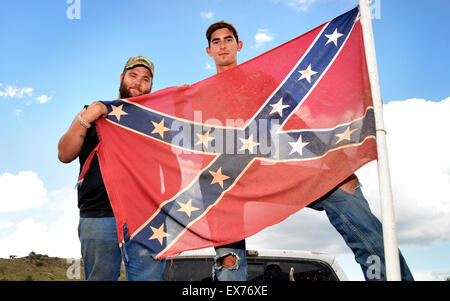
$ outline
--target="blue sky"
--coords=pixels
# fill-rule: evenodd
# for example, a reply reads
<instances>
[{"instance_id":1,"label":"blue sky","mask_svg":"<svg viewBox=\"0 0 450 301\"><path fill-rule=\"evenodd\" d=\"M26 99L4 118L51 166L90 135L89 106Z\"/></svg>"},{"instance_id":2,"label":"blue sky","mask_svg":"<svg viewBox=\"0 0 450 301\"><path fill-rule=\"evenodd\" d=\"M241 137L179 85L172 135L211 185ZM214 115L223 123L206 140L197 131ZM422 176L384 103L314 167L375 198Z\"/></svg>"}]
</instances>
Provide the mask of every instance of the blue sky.
<instances>
[{"instance_id":1,"label":"blue sky","mask_svg":"<svg viewBox=\"0 0 450 301\"><path fill-rule=\"evenodd\" d=\"M15 253L26 255L32 250L57 256L77 257L76 218L77 214L74 185L78 174L78 161L67 165L57 161L57 143L80 108L96 100L113 100L118 96L119 77L126 60L132 55L145 55L155 63L154 91L171 86L194 83L215 74L214 62L206 54L205 30L213 21L226 20L236 26L245 45L238 57L240 64L298 36L355 7L358 0L226 0L166 1L134 0L127 1L79 0L79 11L74 0L1 0L0 5L0 35L2 39L0 62L0 99L1 111L0 186L5 192L0 192L0 258ZM446 50L450 48L448 18L450 14L450 2L445 0L420 1L378 0L373 5L373 24L382 95L387 113L392 113L391 124L392 133L390 142L390 160L397 173L393 174L394 194L398 195L398 222L399 244L417 278L434 279L450 274L450 226L442 220L450 216L448 197L450 190L450 165L444 150L449 150L448 144L437 144L443 156L434 155L427 164L418 164L425 169L412 168L402 155L405 147L397 142L409 134L411 129L403 126L409 124L444 133L450 129L448 121L439 123L434 116L449 112L449 61ZM351 279L361 279L362 275L339 236L324 217L314 212L301 213L249 240L256 247L278 248L265 243L266 233L276 233L285 226L300 220L310 221L319 229L325 231L331 240L311 236L281 242L279 247L331 252L338 256ZM360 177L366 180L365 194L377 211L376 170L373 164L362 171ZM427 190L439 183L439 189L429 196L426 191L414 192L416 180L423 177L433 180ZM414 199L429 215L407 212L408 200L423 193L423 199ZM421 144L406 140L407 152L421 151ZM440 208L442 219L436 218L433 225L421 221L427 217L433 220L436 208ZM54 243L59 234L69 237L65 248ZM26 243L26 237L39 230L43 236ZM12 234L25 237L20 243L12 238ZM416 223L410 225L412 217L417 217ZM411 112L406 118L403 112Z\"/></svg>"}]
</instances>

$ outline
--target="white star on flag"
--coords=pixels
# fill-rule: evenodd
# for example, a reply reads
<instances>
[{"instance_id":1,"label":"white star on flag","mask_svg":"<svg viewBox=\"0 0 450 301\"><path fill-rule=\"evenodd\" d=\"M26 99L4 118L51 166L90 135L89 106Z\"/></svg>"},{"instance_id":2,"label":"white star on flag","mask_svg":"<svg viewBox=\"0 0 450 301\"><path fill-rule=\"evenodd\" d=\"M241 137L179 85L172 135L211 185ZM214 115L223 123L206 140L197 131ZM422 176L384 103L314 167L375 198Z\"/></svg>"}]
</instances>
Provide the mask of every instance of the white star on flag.
<instances>
[{"instance_id":1,"label":"white star on flag","mask_svg":"<svg viewBox=\"0 0 450 301\"><path fill-rule=\"evenodd\" d=\"M283 105L282 100L284 99L282 98L281 98L278 103L269 105L273 107L272 111L269 113L272 114L276 112L282 117L283 115L282 110L288 107L290 107L290 105Z\"/></svg>"},{"instance_id":2,"label":"white star on flag","mask_svg":"<svg viewBox=\"0 0 450 301\"><path fill-rule=\"evenodd\" d=\"M123 115L127 115L129 114L122 110L123 104L119 106L117 106L111 105L112 111L107 115L111 115L116 116L117 119L120 123L121 116Z\"/></svg>"},{"instance_id":3,"label":"white star on flag","mask_svg":"<svg viewBox=\"0 0 450 301\"><path fill-rule=\"evenodd\" d=\"M177 202L180 206L182 208L180 208L176 211L184 212L189 216L187 217L191 217L192 210L193 211L201 210L199 208L192 206L192 199L189 200L189 201L185 203Z\"/></svg>"},{"instance_id":4,"label":"white star on flag","mask_svg":"<svg viewBox=\"0 0 450 301\"><path fill-rule=\"evenodd\" d=\"M162 119L159 124L153 121L152 122L152 123L154 127L153 131L150 133L154 134L156 133L160 135L162 139L163 137L164 139L164 134L166 131L170 131L170 129L164 126L164 119Z\"/></svg>"},{"instance_id":5,"label":"white star on flag","mask_svg":"<svg viewBox=\"0 0 450 301\"><path fill-rule=\"evenodd\" d=\"M249 138L249 139L240 138L240 139L243 144L243 145L240 150L240 151L245 150L249 150L250 153L253 153L253 148L258 146L261 143L254 142L253 139L253 134L251 134Z\"/></svg>"},{"instance_id":6,"label":"white star on flag","mask_svg":"<svg viewBox=\"0 0 450 301\"><path fill-rule=\"evenodd\" d=\"M344 35L342 34L337 32L337 27L332 34L325 34L325 35L328 39L328 40L325 45L326 45L331 42L333 42L337 47L337 42L338 38L342 37Z\"/></svg>"},{"instance_id":7,"label":"white star on flag","mask_svg":"<svg viewBox=\"0 0 450 301\"><path fill-rule=\"evenodd\" d=\"M162 246L163 242L164 237L167 237L171 235L167 233L164 230L164 224L163 224L158 228L157 228L150 226L153 232L152 236L148 239L150 240L157 239Z\"/></svg>"},{"instance_id":8,"label":"white star on flag","mask_svg":"<svg viewBox=\"0 0 450 301\"><path fill-rule=\"evenodd\" d=\"M339 134L334 135L337 136L339 138L337 142L335 143L337 144L344 140L351 140L351 134L359 129L356 129L358 128L352 130L351 131L349 127L344 131L346 132Z\"/></svg>"},{"instance_id":9,"label":"white star on flag","mask_svg":"<svg viewBox=\"0 0 450 301\"><path fill-rule=\"evenodd\" d=\"M298 80L298 81L302 79L306 79L310 84L311 82L311 76L317 74L317 72L312 70L311 67L311 63L307 68L307 69L299 71L302 75L301 76Z\"/></svg>"},{"instance_id":10,"label":"white star on flag","mask_svg":"<svg viewBox=\"0 0 450 301\"><path fill-rule=\"evenodd\" d=\"M208 136L210 135L210 130L209 130L204 134L195 134L197 135L199 140L197 141L195 145L203 144L204 147L208 147L208 143L211 141L216 140L214 139L216 138Z\"/></svg>"},{"instance_id":11,"label":"white star on flag","mask_svg":"<svg viewBox=\"0 0 450 301\"><path fill-rule=\"evenodd\" d=\"M292 147L292 149L289 155L294 154L292 153L297 152L301 155L303 155L302 152L304 147L309 144L309 142L305 143L302 140L302 136L299 136L299 139L295 142L289 142L289 143Z\"/></svg>"}]
</instances>

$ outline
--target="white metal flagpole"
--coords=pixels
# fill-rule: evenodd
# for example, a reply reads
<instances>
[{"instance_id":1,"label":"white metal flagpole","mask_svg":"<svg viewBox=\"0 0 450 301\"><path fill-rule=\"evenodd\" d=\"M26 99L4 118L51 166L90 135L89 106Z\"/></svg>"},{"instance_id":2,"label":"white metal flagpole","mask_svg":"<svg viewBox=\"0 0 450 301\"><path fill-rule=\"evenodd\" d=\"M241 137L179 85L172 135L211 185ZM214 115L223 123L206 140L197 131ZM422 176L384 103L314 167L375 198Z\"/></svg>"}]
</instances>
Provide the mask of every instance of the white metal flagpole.
<instances>
[{"instance_id":1,"label":"white metal flagpole","mask_svg":"<svg viewBox=\"0 0 450 301\"><path fill-rule=\"evenodd\" d=\"M393 199L386 141L386 132L384 128L383 109L379 80L371 18L370 0L359 0L360 14L360 18L362 26L365 51L373 101L376 127L376 137L378 157L378 174L380 197L382 219L386 272L386 279L390 281L401 281L400 270L399 256L396 232L394 213Z\"/></svg>"}]
</instances>

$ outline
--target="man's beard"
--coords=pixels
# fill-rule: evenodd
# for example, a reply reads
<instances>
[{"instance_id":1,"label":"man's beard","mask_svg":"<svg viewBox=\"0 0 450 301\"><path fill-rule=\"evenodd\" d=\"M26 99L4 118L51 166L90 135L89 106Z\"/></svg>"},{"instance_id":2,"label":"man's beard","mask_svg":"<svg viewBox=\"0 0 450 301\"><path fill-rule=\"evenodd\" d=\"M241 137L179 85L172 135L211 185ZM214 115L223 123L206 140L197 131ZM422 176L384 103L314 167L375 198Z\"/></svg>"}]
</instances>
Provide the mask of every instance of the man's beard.
<instances>
[{"instance_id":1,"label":"man's beard","mask_svg":"<svg viewBox=\"0 0 450 301\"><path fill-rule=\"evenodd\" d=\"M150 93L150 89L146 90L140 94L136 96L131 95L129 91L129 87L123 82L125 81L121 81L120 87L119 90L119 98L124 98L137 97L146 94Z\"/></svg>"}]
</instances>

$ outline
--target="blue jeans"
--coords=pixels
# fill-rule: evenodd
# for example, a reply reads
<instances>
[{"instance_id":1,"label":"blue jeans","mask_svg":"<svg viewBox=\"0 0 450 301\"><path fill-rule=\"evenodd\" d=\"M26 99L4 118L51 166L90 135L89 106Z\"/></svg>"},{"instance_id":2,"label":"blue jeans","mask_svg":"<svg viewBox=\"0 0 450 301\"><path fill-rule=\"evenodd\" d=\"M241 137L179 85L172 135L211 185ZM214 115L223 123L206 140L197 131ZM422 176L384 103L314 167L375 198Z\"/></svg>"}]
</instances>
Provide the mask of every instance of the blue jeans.
<instances>
[{"instance_id":1,"label":"blue jeans","mask_svg":"<svg viewBox=\"0 0 450 301\"><path fill-rule=\"evenodd\" d=\"M360 265L366 280L386 280L385 273L385 265L384 248L381 223L378 219L371 211L368 203L359 187L357 187L353 195L339 188L333 190L307 207L320 211L325 210L330 222L342 236L346 244L353 252L356 260ZM399 252L401 275L402 280L409 281L414 281L413 277L400 251Z\"/></svg>"},{"instance_id":2,"label":"blue jeans","mask_svg":"<svg viewBox=\"0 0 450 301\"><path fill-rule=\"evenodd\" d=\"M229 245L217 247L215 248L216 252L215 263L213 267L212 274L213 279L215 278L220 281L247 281L248 275L248 268L247 264L246 255L245 240L242 248L238 248L230 247ZM231 267L226 267L221 264L222 259L229 255L234 255L236 258L236 263Z\"/></svg>"},{"instance_id":3,"label":"blue jeans","mask_svg":"<svg viewBox=\"0 0 450 301\"><path fill-rule=\"evenodd\" d=\"M120 249L117 236L116 223L114 216L106 218L80 218L78 230L79 237L81 244L81 249L84 265L85 279L97 281L115 281L119 279L122 260L124 262L127 280L132 281L161 281L166 261L155 260L149 253L146 248L135 242L130 240L125 228L125 242Z\"/></svg>"}]
</instances>

